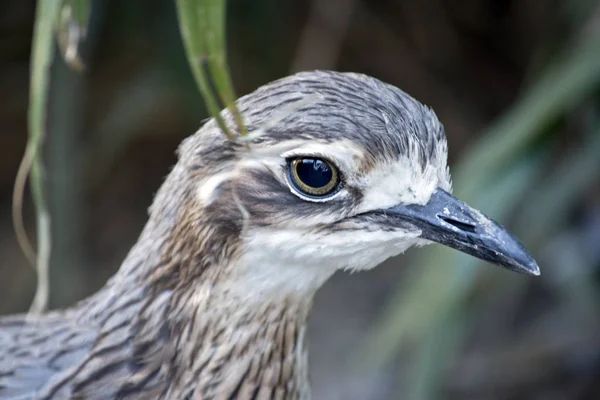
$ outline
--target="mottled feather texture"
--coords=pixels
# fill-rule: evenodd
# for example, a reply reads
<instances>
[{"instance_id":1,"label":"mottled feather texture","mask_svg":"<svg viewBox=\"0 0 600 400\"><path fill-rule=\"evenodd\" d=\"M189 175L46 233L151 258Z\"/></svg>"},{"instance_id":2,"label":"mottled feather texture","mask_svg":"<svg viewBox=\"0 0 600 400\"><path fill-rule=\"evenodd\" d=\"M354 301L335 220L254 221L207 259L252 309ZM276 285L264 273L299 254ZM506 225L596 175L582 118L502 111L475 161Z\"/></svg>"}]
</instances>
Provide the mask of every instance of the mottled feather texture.
<instances>
[{"instance_id":1,"label":"mottled feather texture","mask_svg":"<svg viewBox=\"0 0 600 400\"><path fill-rule=\"evenodd\" d=\"M389 227L367 212L399 203L425 203L435 188L452 189L446 164L447 148L443 129L433 112L396 88L364 75L318 71L299 74L270 83L237 101L251 136L234 143L226 140L212 119L180 146L178 162L159 191L151 207L149 221L118 272L100 291L69 309L33 318L14 316L0 318L0 399L306 399L310 398L304 334L314 292L337 269L368 269L416 244L425 244L412 227ZM307 199L289 187L285 174L286 156L324 156L337 164L343 176L343 188L327 202ZM229 113L222 113L234 129Z\"/></svg>"}]
</instances>

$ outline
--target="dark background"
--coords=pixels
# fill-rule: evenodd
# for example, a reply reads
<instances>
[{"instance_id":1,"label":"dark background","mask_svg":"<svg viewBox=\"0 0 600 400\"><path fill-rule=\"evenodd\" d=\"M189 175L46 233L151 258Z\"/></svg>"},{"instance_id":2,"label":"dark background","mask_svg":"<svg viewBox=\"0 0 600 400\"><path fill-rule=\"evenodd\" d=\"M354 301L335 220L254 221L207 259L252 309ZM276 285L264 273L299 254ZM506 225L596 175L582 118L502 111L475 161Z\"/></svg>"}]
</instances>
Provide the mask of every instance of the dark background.
<instances>
[{"instance_id":1,"label":"dark background","mask_svg":"<svg viewBox=\"0 0 600 400\"><path fill-rule=\"evenodd\" d=\"M473 142L491 153L511 143L515 131L535 134L514 149L501 170L485 176L492 199L475 205L517 232L536 257L544 274L538 279L514 275L482 265L474 272L452 265L423 265L432 247L413 251L366 274L338 274L318 294L310 326L311 372L315 399L455 398L460 399L600 399L600 316L598 309L600 250L600 113L598 87L600 76L600 46L595 57L582 57L577 49L589 43L600 43L600 5L597 1L519 0L312 0L228 1L228 57L237 94L248 93L264 83L296 71L319 68L367 73L401 88L435 110L448 132L451 168L473 156ZM58 56L53 68L45 151L53 226L53 251L51 275L51 308L66 306L98 289L117 268L143 226L153 195L175 161L174 151L181 140L199 128L206 113L183 52L173 1L94 1L87 40L80 49L87 68L81 74L71 71ZM30 51L35 7L33 1L3 0L0 11L0 314L27 311L35 288L35 275L17 245L10 215L14 178L26 144ZM444 309L445 299L438 295L440 274L451 279L456 307L429 319L432 310ZM35 217L29 199L23 211L32 238ZM415 311L399 323L392 317L404 313L409 305ZM487 157L482 157L472 170L485 169ZM432 271L432 280L418 278L421 271ZM409 289L424 281L423 291ZM499 139L485 146L487 136Z\"/></svg>"}]
</instances>

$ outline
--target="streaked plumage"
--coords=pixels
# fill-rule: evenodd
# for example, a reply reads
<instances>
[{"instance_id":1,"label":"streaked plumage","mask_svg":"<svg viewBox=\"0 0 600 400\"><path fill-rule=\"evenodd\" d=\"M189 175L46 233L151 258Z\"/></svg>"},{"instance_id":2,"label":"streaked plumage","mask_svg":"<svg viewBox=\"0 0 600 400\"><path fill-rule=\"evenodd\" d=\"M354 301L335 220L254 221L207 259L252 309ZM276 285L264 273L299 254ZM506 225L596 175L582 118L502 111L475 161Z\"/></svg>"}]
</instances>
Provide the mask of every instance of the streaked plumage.
<instances>
[{"instance_id":1,"label":"streaked plumage","mask_svg":"<svg viewBox=\"0 0 600 400\"><path fill-rule=\"evenodd\" d=\"M433 112L396 88L364 75L310 71L275 81L238 101L251 138L235 143L226 140L212 119L179 147L179 160L154 199L147 225L116 275L100 291L67 310L53 312L27 321L23 315L0 318L0 399L60 399L64 398L123 399L309 399L304 331L314 292L338 269L366 270L414 245L428 244L419 224L390 217L392 206L420 207L430 203L436 192L452 190L446 162L447 146L443 129ZM286 177L286 159L298 156L322 157L332 161L344 176L339 190L329 198L308 198L290 187ZM515 261L508 255L497 263L535 273L535 263ZM475 229L487 219L473 210L462 223ZM477 244L466 250L463 241L449 245L491 260L493 256L480 254Z\"/></svg>"}]
</instances>

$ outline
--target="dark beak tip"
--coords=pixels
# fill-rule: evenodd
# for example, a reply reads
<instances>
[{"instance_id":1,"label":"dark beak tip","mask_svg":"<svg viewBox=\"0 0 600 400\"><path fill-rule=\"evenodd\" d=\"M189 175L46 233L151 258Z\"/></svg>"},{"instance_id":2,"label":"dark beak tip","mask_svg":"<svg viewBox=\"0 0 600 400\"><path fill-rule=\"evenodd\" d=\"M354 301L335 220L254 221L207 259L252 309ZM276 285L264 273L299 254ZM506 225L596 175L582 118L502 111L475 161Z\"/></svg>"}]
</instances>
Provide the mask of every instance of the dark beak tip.
<instances>
[{"instance_id":1,"label":"dark beak tip","mask_svg":"<svg viewBox=\"0 0 600 400\"><path fill-rule=\"evenodd\" d=\"M519 269L519 271L531 276L540 276L541 272L539 267L533 258L529 263L521 265Z\"/></svg>"},{"instance_id":2,"label":"dark beak tip","mask_svg":"<svg viewBox=\"0 0 600 400\"><path fill-rule=\"evenodd\" d=\"M520 246L522 250L512 254L512 260L508 262L513 265L507 265L508 268L520 273L532 276L540 276L541 274L540 268L535 260L524 247Z\"/></svg>"},{"instance_id":3,"label":"dark beak tip","mask_svg":"<svg viewBox=\"0 0 600 400\"><path fill-rule=\"evenodd\" d=\"M539 267L536 261L526 248L515 238L507 232L503 231L507 236L503 242L508 243L512 242L512 245L509 245L504 248L503 256L504 262L499 262L513 271L531 276L540 276L541 272Z\"/></svg>"}]
</instances>

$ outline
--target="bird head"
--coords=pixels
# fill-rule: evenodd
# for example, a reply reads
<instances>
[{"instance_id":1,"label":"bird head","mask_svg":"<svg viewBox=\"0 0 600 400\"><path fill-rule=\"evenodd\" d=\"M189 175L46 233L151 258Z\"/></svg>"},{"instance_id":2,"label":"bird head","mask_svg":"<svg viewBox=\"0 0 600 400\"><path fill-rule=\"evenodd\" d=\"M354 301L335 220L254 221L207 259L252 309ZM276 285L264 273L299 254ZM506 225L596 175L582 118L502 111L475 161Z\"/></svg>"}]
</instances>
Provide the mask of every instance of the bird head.
<instances>
[{"instance_id":1,"label":"bird head","mask_svg":"<svg viewBox=\"0 0 600 400\"><path fill-rule=\"evenodd\" d=\"M514 271L538 275L538 266L524 247L499 224L452 196L452 187L447 161L447 143L443 128L434 112L397 88L362 74L317 71L301 73L275 81L240 99L238 105L249 133L237 141L227 140L213 119L181 145L179 167L190 184L186 221L202 229L196 235L204 238L203 251L235 258L240 274L253 277L256 282L273 281L274 285L318 286L337 269L367 270L411 247L437 242ZM224 115L231 128L235 126L227 111ZM229 251L221 249L228 243Z\"/></svg>"}]
</instances>

